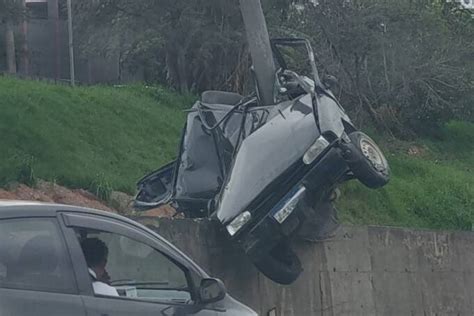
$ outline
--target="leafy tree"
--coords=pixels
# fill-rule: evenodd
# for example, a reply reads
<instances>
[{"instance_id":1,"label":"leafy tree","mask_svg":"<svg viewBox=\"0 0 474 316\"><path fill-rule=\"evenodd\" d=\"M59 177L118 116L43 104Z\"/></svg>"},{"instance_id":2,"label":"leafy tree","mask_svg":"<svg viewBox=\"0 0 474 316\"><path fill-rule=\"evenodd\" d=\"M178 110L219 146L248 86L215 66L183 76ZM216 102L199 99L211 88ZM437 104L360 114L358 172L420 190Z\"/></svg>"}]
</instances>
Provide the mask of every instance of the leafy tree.
<instances>
[{"instance_id":1,"label":"leafy tree","mask_svg":"<svg viewBox=\"0 0 474 316\"><path fill-rule=\"evenodd\" d=\"M302 36L313 40L320 71L335 75L340 79L340 88L337 92L358 122L370 120L378 126L395 134L409 136L421 130L435 129L439 124L451 119L473 117L474 47L472 36L474 29L472 14L456 4L437 0L262 0L270 30L273 36ZM210 89L222 89L242 92L249 80L250 61L237 0L76 0L75 7L77 32L84 52L92 51L119 54L122 67L144 67L148 81L166 83L183 92Z\"/></svg>"},{"instance_id":2,"label":"leafy tree","mask_svg":"<svg viewBox=\"0 0 474 316\"><path fill-rule=\"evenodd\" d=\"M145 67L148 81L165 82L183 92L210 89L225 89L243 92L249 79L250 61L240 11L237 0L198 0L194 1L178 0L105 0L101 1L79 0L75 2L75 22L79 33L83 35L80 39L82 50L86 52L91 50L110 53L119 53L122 65ZM268 12L275 16L282 15L292 1L288 0L263 0Z\"/></svg>"},{"instance_id":3,"label":"leafy tree","mask_svg":"<svg viewBox=\"0 0 474 316\"><path fill-rule=\"evenodd\" d=\"M16 0L0 0L0 23L4 23L8 20L12 21L13 23L18 22L19 22L25 13L23 2L24 1Z\"/></svg>"},{"instance_id":4,"label":"leafy tree","mask_svg":"<svg viewBox=\"0 0 474 316\"><path fill-rule=\"evenodd\" d=\"M293 10L285 22L285 26L294 32L298 31L308 35L315 43L316 50L322 69L326 72L337 75L341 82L341 96L359 120L367 116L381 127L400 135L409 135L414 131L427 130L435 130L439 124L453 118L469 115L472 104L467 105L465 101L470 95L472 101L473 50L472 31L474 20L459 7L442 1L402 0L395 2L387 0L319 0L317 5L307 3L304 11Z\"/></svg>"},{"instance_id":5,"label":"leafy tree","mask_svg":"<svg viewBox=\"0 0 474 316\"><path fill-rule=\"evenodd\" d=\"M139 64L145 67L149 79L167 82L183 92L208 88L227 88L230 84L229 77L238 77L240 70L239 63L246 52L243 47L242 32L238 6L229 0L222 1L218 0L209 1L163 0L154 1L140 0L135 1L119 0L111 0L92 3L87 0L77 2L75 9L78 17L80 33L95 35L82 38L83 47L93 47L111 53L119 52L123 63ZM103 43L98 47L96 43ZM86 27L89 31L83 32Z\"/></svg>"}]
</instances>

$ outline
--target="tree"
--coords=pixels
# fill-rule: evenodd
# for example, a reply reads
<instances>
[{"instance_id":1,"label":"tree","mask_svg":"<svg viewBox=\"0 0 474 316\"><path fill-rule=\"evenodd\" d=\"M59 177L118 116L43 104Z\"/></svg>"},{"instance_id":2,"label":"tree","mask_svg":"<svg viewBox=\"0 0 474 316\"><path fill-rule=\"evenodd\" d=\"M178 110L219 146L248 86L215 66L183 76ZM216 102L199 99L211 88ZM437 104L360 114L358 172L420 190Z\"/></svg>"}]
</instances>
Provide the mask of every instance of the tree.
<instances>
[{"instance_id":1,"label":"tree","mask_svg":"<svg viewBox=\"0 0 474 316\"><path fill-rule=\"evenodd\" d=\"M304 10L292 10L283 24L291 31L307 34L314 42L321 68L325 72L337 75L340 79L341 87L340 95L356 117L362 119L367 116L380 127L397 134L407 136L414 132L430 129L435 130L438 125L453 118L465 116L468 111L464 100L473 96L472 87L473 65L472 52L474 48L471 36L474 19L466 17L459 7L453 7L443 1L405 0L396 1L382 0L319 0L317 5L307 3Z\"/></svg>"},{"instance_id":2,"label":"tree","mask_svg":"<svg viewBox=\"0 0 474 316\"><path fill-rule=\"evenodd\" d=\"M5 44L7 64L7 71L10 73L17 73L16 61L15 44L14 31L14 27L25 15L26 11L22 1L14 0L0 0L0 23L4 25L5 29Z\"/></svg>"},{"instance_id":3,"label":"tree","mask_svg":"<svg viewBox=\"0 0 474 316\"><path fill-rule=\"evenodd\" d=\"M208 88L225 89L234 84L241 86L232 88L242 89L241 79L227 80L231 77L239 77L241 73L241 63L247 65L243 56L247 55L242 36L242 27L238 5L231 0L196 1L176 0L178 1L164 0L151 1L145 0L112 0L95 2L85 1L76 1L75 11L77 26L85 36L79 39L83 43L82 48L92 48L110 53L120 53L122 64L140 65L146 69L149 81L166 82L182 92L201 90Z\"/></svg>"},{"instance_id":4,"label":"tree","mask_svg":"<svg viewBox=\"0 0 474 316\"><path fill-rule=\"evenodd\" d=\"M352 115L359 123L367 121L394 134L409 136L418 131L433 127L453 118L473 118L474 46L472 39L474 28L472 15L455 4L439 0L262 0L270 33L274 36L295 36L308 38L313 42L320 71L338 76L340 80L339 96ZM83 51L119 54L122 67L144 67L148 81L164 83L182 92L218 89L243 92L248 83L253 84L248 71L251 64L238 0L99 0L76 0L76 19Z\"/></svg>"},{"instance_id":5,"label":"tree","mask_svg":"<svg viewBox=\"0 0 474 316\"><path fill-rule=\"evenodd\" d=\"M166 83L183 92L210 89L221 89L242 92L250 80L249 68L251 64L238 0L199 0L195 1L177 0L105 0L99 1L75 0L75 19L77 28L83 36L79 39L82 51L95 50L96 52L119 53L122 65L145 67L148 81ZM279 12L289 5L290 0L281 0L275 1L263 0L266 11Z\"/></svg>"}]
</instances>

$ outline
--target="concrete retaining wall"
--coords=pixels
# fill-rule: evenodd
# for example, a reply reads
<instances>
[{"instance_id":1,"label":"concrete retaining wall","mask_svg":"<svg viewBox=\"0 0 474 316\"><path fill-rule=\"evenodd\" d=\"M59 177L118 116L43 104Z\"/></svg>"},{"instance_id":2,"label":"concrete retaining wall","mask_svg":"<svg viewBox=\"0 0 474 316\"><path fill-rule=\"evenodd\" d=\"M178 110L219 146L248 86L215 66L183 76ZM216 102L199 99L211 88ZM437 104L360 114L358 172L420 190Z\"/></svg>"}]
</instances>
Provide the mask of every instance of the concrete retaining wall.
<instances>
[{"instance_id":1,"label":"concrete retaining wall","mask_svg":"<svg viewBox=\"0 0 474 316\"><path fill-rule=\"evenodd\" d=\"M277 285L262 276L240 252L229 244L214 225L207 221L179 220L161 220L141 219L143 223L153 228L185 252L214 276L223 279L231 295L250 306L264 316L275 307L278 315L306 316L311 315L474 315L474 234L459 232L438 232L379 227L343 227L334 240L318 243L295 242L295 248L299 254L305 270L297 282L287 287Z\"/></svg>"}]
</instances>

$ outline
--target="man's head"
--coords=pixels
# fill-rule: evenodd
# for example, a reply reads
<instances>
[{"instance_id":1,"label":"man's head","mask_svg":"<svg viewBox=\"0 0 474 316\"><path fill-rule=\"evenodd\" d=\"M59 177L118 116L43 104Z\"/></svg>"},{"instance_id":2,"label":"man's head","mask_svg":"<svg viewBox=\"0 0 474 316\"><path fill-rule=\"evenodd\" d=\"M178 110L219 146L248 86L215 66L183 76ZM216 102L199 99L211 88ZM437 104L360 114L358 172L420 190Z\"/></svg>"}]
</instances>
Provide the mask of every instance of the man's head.
<instances>
[{"instance_id":1,"label":"man's head","mask_svg":"<svg viewBox=\"0 0 474 316\"><path fill-rule=\"evenodd\" d=\"M89 268L90 268L97 274L97 279L101 279L105 271L105 267L107 263L108 252L108 248L104 242L97 238L87 238L81 242L81 246L85 257L86 262Z\"/></svg>"}]
</instances>

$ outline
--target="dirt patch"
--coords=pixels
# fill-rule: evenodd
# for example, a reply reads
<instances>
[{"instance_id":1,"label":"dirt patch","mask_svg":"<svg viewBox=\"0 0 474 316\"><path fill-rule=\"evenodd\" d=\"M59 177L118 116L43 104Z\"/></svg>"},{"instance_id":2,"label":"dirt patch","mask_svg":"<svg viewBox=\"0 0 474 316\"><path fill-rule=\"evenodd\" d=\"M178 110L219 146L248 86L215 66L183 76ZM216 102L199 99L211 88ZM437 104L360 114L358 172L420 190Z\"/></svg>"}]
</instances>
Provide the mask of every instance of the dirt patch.
<instances>
[{"instance_id":1,"label":"dirt patch","mask_svg":"<svg viewBox=\"0 0 474 316\"><path fill-rule=\"evenodd\" d=\"M131 206L131 202L133 198L125 193L119 192L113 192L111 202L107 203L97 198L94 194L82 189L69 189L55 183L39 180L34 188L26 185L17 183L10 186L8 190L0 189L0 199L9 200L20 200L33 201L71 205L102 210L114 213L119 213L123 215L136 215L150 217L171 218L176 217L176 210L170 206L165 206L147 211L143 212L135 212Z\"/></svg>"},{"instance_id":2,"label":"dirt patch","mask_svg":"<svg viewBox=\"0 0 474 316\"><path fill-rule=\"evenodd\" d=\"M161 207L142 212L139 213L140 216L151 217L167 218L171 218L176 217L177 213L175 209L168 205L166 205Z\"/></svg>"},{"instance_id":3,"label":"dirt patch","mask_svg":"<svg viewBox=\"0 0 474 316\"><path fill-rule=\"evenodd\" d=\"M49 182L39 180L35 188L30 187L23 184L18 184L14 185L8 190L0 190L0 199L36 201L41 202L65 204L97 209L116 213L115 210L107 206L105 202L101 201L92 194L84 190L71 190L62 186Z\"/></svg>"},{"instance_id":4,"label":"dirt patch","mask_svg":"<svg viewBox=\"0 0 474 316\"><path fill-rule=\"evenodd\" d=\"M413 145L409 147L407 153L411 156L424 156L426 153L426 148L417 145Z\"/></svg>"},{"instance_id":5,"label":"dirt patch","mask_svg":"<svg viewBox=\"0 0 474 316\"><path fill-rule=\"evenodd\" d=\"M14 193L16 197L16 199L23 200L35 201L46 202L54 202L54 199L50 197L42 192L29 187L23 184L19 184L16 188L12 193Z\"/></svg>"},{"instance_id":6,"label":"dirt patch","mask_svg":"<svg viewBox=\"0 0 474 316\"><path fill-rule=\"evenodd\" d=\"M35 190L51 198L53 202L62 204L73 205L103 210L111 212L116 212L112 208L108 207L105 203L101 201L93 195L83 190L71 190L62 186L58 185L54 183L43 181L39 181Z\"/></svg>"},{"instance_id":7,"label":"dirt patch","mask_svg":"<svg viewBox=\"0 0 474 316\"><path fill-rule=\"evenodd\" d=\"M0 190L0 199L8 200L12 200L17 198L16 197L15 194L5 190L1 189Z\"/></svg>"}]
</instances>

